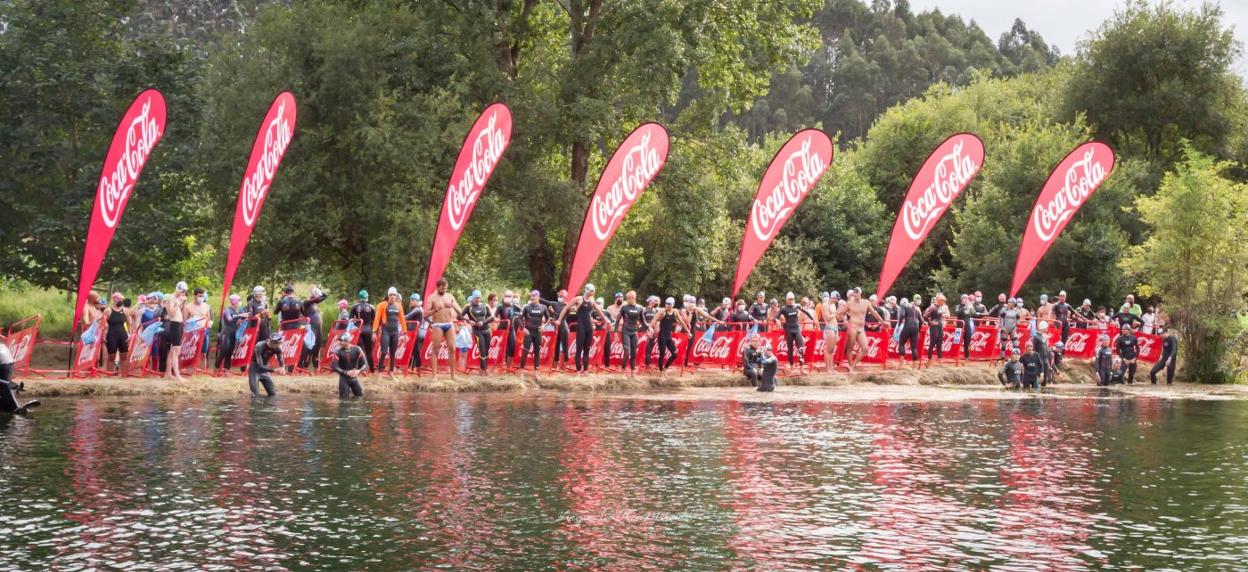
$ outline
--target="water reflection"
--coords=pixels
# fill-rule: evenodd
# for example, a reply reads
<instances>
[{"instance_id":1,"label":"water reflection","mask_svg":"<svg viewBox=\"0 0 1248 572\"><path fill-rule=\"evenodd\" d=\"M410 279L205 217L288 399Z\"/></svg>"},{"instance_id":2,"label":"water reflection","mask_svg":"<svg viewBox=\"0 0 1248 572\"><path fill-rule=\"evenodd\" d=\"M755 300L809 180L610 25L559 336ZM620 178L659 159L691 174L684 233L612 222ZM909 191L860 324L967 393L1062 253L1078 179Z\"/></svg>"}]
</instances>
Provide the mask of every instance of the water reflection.
<instances>
[{"instance_id":1,"label":"water reflection","mask_svg":"<svg viewBox=\"0 0 1248 572\"><path fill-rule=\"evenodd\" d=\"M1248 418L1248 403L1101 398L911 403L755 403L502 396L426 396L350 402L284 396L273 400L55 400L33 417L0 419L0 540L9 558L2 566L23 569L157 568L336 569L702 569L955 568L1080 569L1090 567L1200 568L1241 566L1248 537L1248 445L1240 429Z\"/></svg>"}]
</instances>

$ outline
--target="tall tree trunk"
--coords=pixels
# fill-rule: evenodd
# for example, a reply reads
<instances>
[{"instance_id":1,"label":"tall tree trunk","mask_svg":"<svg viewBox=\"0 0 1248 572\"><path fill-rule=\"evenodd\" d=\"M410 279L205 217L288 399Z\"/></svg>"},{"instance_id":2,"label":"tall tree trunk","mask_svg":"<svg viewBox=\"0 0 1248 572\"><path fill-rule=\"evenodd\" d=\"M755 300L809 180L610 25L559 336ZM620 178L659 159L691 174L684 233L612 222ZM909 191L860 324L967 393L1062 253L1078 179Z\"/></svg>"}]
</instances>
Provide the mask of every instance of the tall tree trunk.
<instances>
[{"instance_id":1,"label":"tall tree trunk","mask_svg":"<svg viewBox=\"0 0 1248 572\"><path fill-rule=\"evenodd\" d=\"M570 177L575 187L580 190L583 195L590 192L587 186L588 165L590 148L588 142L574 142L571 149L571 166ZM562 267L560 275L560 281L562 285L566 285L570 277L570 272L578 241L582 223L578 221L572 221L574 226L569 226L565 235L562 254Z\"/></svg>"}]
</instances>

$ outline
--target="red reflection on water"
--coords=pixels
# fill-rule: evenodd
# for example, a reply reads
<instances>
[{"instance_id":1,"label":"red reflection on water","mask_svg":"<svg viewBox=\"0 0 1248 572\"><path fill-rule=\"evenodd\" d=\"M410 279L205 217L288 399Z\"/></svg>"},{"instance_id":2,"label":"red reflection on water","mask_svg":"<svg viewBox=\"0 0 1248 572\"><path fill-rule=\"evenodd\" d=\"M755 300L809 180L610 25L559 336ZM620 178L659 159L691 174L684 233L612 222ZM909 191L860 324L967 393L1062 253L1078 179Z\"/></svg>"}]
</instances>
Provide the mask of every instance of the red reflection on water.
<instances>
[{"instance_id":1,"label":"red reflection on water","mask_svg":"<svg viewBox=\"0 0 1248 572\"><path fill-rule=\"evenodd\" d=\"M83 526L76 534L78 542L56 542L58 557L68 556L83 557L83 563L93 566L130 560L136 556L128 542L117 542L125 531L118 527L120 502L124 500L122 492L113 489L108 477L117 467L109 467L110 455L105 446L106 441L118 442L124 440L102 422L99 404L88 400L80 400L76 405L70 433L66 472L70 479L69 501L73 508L62 513L63 517Z\"/></svg>"}]
</instances>

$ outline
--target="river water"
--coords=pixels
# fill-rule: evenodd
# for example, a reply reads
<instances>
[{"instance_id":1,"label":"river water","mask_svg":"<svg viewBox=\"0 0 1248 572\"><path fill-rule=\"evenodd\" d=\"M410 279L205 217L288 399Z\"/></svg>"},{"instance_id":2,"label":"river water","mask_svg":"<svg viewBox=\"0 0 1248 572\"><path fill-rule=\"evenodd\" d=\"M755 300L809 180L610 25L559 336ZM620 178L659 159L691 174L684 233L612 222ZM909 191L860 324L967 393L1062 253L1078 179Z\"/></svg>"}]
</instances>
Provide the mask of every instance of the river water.
<instances>
[{"instance_id":1,"label":"river water","mask_svg":"<svg viewBox=\"0 0 1248 572\"><path fill-rule=\"evenodd\" d=\"M381 397L355 403L291 395L264 402L241 399L53 399L27 419L0 415L0 569L415 569L738 569L1129 568L1182 570L1248 568L1248 402L1109 397L993 399L933 402L755 402L475 395Z\"/></svg>"}]
</instances>

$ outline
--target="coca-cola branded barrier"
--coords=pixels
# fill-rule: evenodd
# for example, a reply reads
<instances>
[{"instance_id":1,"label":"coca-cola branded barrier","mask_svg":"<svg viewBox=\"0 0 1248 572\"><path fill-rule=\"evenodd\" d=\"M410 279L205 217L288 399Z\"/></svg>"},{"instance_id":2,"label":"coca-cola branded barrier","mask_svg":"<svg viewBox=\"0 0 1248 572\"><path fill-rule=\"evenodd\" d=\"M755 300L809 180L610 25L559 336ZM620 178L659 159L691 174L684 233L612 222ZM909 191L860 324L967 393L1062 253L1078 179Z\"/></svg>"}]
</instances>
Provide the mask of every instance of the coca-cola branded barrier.
<instances>
[{"instance_id":1,"label":"coca-cola branded barrier","mask_svg":"<svg viewBox=\"0 0 1248 572\"><path fill-rule=\"evenodd\" d=\"M983 143L977 136L969 133L958 133L945 140L929 157L915 175L897 217L881 272L877 295L883 300L896 278L935 225L983 166L985 153Z\"/></svg>"},{"instance_id":2,"label":"coca-cola branded barrier","mask_svg":"<svg viewBox=\"0 0 1248 572\"><path fill-rule=\"evenodd\" d=\"M37 339L39 328L41 324L41 316L36 315L14 323L9 327L6 342L14 360L13 371L27 376L30 372L30 362Z\"/></svg>"},{"instance_id":3,"label":"coca-cola branded barrier","mask_svg":"<svg viewBox=\"0 0 1248 572\"><path fill-rule=\"evenodd\" d=\"M206 329L201 328L194 331L183 333L179 356L178 355L179 363L180 373L188 375L193 374L199 363L200 358L203 354L203 343Z\"/></svg>"},{"instance_id":4,"label":"coca-cola branded barrier","mask_svg":"<svg viewBox=\"0 0 1248 572\"><path fill-rule=\"evenodd\" d=\"M101 353L103 351L105 335L99 335L94 343L90 344L77 343L78 349L68 377L91 377L100 373L97 367Z\"/></svg>"},{"instance_id":5,"label":"coca-cola branded barrier","mask_svg":"<svg viewBox=\"0 0 1248 572\"><path fill-rule=\"evenodd\" d=\"M624 139L604 168L588 207L570 269L567 287L569 292L578 293L606 246L629 210L665 165L669 149L669 135L665 127L657 123L644 123Z\"/></svg>"},{"instance_id":6,"label":"coca-cola branded barrier","mask_svg":"<svg viewBox=\"0 0 1248 572\"><path fill-rule=\"evenodd\" d=\"M248 366L252 358L257 340L259 328L259 321L255 319L247 321L242 334L238 339L230 360L231 368L239 368Z\"/></svg>"},{"instance_id":7,"label":"coca-cola branded barrier","mask_svg":"<svg viewBox=\"0 0 1248 572\"><path fill-rule=\"evenodd\" d=\"M93 285L129 198L152 151L165 132L166 109L164 97L158 91L150 89L139 94L129 107L116 130L104 162L97 188L93 210L87 232L81 267L73 323L77 329L86 301L86 297ZM79 371L77 360L71 369Z\"/></svg>"},{"instance_id":8,"label":"coca-cola branded barrier","mask_svg":"<svg viewBox=\"0 0 1248 572\"><path fill-rule=\"evenodd\" d=\"M510 142L512 129L512 116L508 107L500 102L486 107L466 135L450 177L432 247L424 292L426 301L434 291L437 280L441 277L455 249L458 240L485 186Z\"/></svg>"},{"instance_id":9,"label":"coca-cola branded barrier","mask_svg":"<svg viewBox=\"0 0 1248 572\"><path fill-rule=\"evenodd\" d=\"M395 367L407 373L410 360L411 352L415 350L415 344L418 338L415 332L409 328L406 332L400 331L394 359ZM379 371L382 370L381 358L382 350L380 342L380 333L374 334L373 361ZM386 368L389 369L389 357L387 356ZM426 339L426 345L430 340ZM358 333L356 337L358 340Z\"/></svg>"},{"instance_id":10,"label":"coca-cola branded barrier","mask_svg":"<svg viewBox=\"0 0 1248 572\"><path fill-rule=\"evenodd\" d=\"M271 104L258 130L240 188L232 230L223 283L222 310L227 302L232 282L278 168L293 138L296 121L297 109L295 98L290 92L285 91L278 94Z\"/></svg>"},{"instance_id":11,"label":"coca-cola branded barrier","mask_svg":"<svg viewBox=\"0 0 1248 572\"><path fill-rule=\"evenodd\" d=\"M1014 296L1056 238L1070 221L1078 210L1110 175L1115 165L1114 151L1104 143L1093 141L1079 146L1061 161L1053 171L1042 190L1032 210L1019 251L1010 292Z\"/></svg>"},{"instance_id":12,"label":"coca-cola branded barrier","mask_svg":"<svg viewBox=\"0 0 1248 572\"><path fill-rule=\"evenodd\" d=\"M808 195L831 164L833 157L833 145L828 136L818 129L806 129L796 133L779 150L765 172L752 206L745 230L733 287L734 298L757 263L783 226Z\"/></svg>"},{"instance_id":13,"label":"coca-cola branded barrier","mask_svg":"<svg viewBox=\"0 0 1248 572\"><path fill-rule=\"evenodd\" d=\"M132 333L129 340L129 351L127 357L127 375L142 377L149 371L147 367L152 356L152 344L141 335L151 326L160 322L158 320L152 320L142 324L137 332ZM163 334L155 334L159 336Z\"/></svg>"},{"instance_id":14,"label":"coca-cola branded barrier","mask_svg":"<svg viewBox=\"0 0 1248 572\"><path fill-rule=\"evenodd\" d=\"M361 320L355 319L353 320L337 320L331 326L324 345L322 358L319 365L318 372L323 372L332 370L333 361L335 358L335 353L340 336L345 333L350 336L350 344L357 345L359 341ZM354 328L348 327L353 324Z\"/></svg>"},{"instance_id":15,"label":"coca-cola branded barrier","mask_svg":"<svg viewBox=\"0 0 1248 572\"><path fill-rule=\"evenodd\" d=\"M306 317L282 322L279 330L282 336L280 361L283 366L294 368L298 366L299 359L304 347L303 342L306 335L305 326L310 322Z\"/></svg>"},{"instance_id":16,"label":"coca-cola branded barrier","mask_svg":"<svg viewBox=\"0 0 1248 572\"><path fill-rule=\"evenodd\" d=\"M1116 352L1116 342L1120 332L1116 326L1111 326L1104 330L1092 328L1072 328L1066 342L1064 355L1068 358L1091 360L1094 356L1099 346L1098 338L1104 333L1110 337L1110 347ZM1138 360L1153 363L1160 360L1163 339L1158 335L1141 333L1137 332Z\"/></svg>"}]
</instances>

